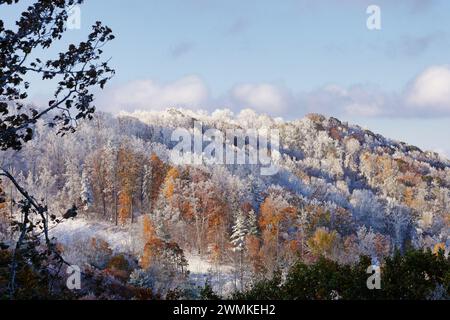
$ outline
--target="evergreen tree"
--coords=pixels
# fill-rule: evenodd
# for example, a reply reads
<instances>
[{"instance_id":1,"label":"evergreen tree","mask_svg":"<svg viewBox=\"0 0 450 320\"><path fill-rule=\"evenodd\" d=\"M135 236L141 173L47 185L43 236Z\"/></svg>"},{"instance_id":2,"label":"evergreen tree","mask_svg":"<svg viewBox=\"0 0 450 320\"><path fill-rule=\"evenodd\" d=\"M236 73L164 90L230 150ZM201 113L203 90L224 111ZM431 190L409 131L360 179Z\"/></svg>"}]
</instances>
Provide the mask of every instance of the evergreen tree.
<instances>
[{"instance_id":1,"label":"evergreen tree","mask_svg":"<svg viewBox=\"0 0 450 320\"><path fill-rule=\"evenodd\" d=\"M246 222L245 216L242 211L239 211L236 216L236 220L232 228L232 233L230 238L233 245L233 251L236 252L240 252L244 250L245 248L245 238L248 233L248 230Z\"/></svg>"},{"instance_id":2,"label":"evergreen tree","mask_svg":"<svg viewBox=\"0 0 450 320\"><path fill-rule=\"evenodd\" d=\"M247 225L244 213L240 210L236 215L235 222L232 228L232 233L230 239L233 246L232 250L237 254L236 268L239 274L241 290L243 289L244 273L244 268L243 264L245 245L246 241L246 237L248 233ZM235 285L237 288L236 282L237 282L235 277Z\"/></svg>"},{"instance_id":3,"label":"evergreen tree","mask_svg":"<svg viewBox=\"0 0 450 320\"><path fill-rule=\"evenodd\" d=\"M256 214L253 209L248 212L247 225L248 234L250 235L254 235L254 236L258 235L257 217Z\"/></svg>"},{"instance_id":4,"label":"evergreen tree","mask_svg":"<svg viewBox=\"0 0 450 320\"><path fill-rule=\"evenodd\" d=\"M84 210L86 211L92 206L93 202L93 198L92 189L89 180L88 175L89 177L88 171L85 167L82 172L81 185L81 192L80 194L81 200L84 206Z\"/></svg>"},{"instance_id":5,"label":"evergreen tree","mask_svg":"<svg viewBox=\"0 0 450 320\"><path fill-rule=\"evenodd\" d=\"M65 164L66 168L64 176L66 180L64 186L64 197L71 203L77 203L79 200L81 195L79 191L82 190L82 178L80 172L79 166L76 162L71 159L67 159Z\"/></svg>"}]
</instances>

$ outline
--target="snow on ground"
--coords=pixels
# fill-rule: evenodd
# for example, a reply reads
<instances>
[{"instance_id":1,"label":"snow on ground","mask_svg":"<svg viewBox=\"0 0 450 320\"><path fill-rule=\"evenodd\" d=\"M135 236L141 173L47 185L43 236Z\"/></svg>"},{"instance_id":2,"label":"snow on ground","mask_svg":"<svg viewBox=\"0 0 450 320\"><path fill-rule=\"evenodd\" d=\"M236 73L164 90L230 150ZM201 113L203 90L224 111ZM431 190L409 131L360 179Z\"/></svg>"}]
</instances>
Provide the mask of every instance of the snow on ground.
<instances>
[{"instance_id":1,"label":"snow on ground","mask_svg":"<svg viewBox=\"0 0 450 320\"><path fill-rule=\"evenodd\" d=\"M196 283L196 285L203 287L208 280L214 291L222 295L227 295L234 291L235 285L233 274L233 267L226 265L217 265L212 264L205 258L195 254L186 253L186 258L188 261L188 269L190 272L190 277L192 281Z\"/></svg>"},{"instance_id":2,"label":"snow on ground","mask_svg":"<svg viewBox=\"0 0 450 320\"><path fill-rule=\"evenodd\" d=\"M187 261L188 260L189 264L188 268L191 273L207 273L212 270L213 270L213 266L209 261L204 258L203 258L198 255L188 253L186 256Z\"/></svg>"},{"instance_id":3,"label":"snow on ground","mask_svg":"<svg viewBox=\"0 0 450 320\"><path fill-rule=\"evenodd\" d=\"M116 253L122 252L125 253L131 253L135 247L137 238L134 234L132 230L112 225L106 222L96 222L90 221L80 218L76 218L76 219L65 221L50 230L50 235L56 237L57 241L67 247L68 247L80 240L89 240L93 238L101 239L109 243L110 248Z\"/></svg>"},{"instance_id":4,"label":"snow on ground","mask_svg":"<svg viewBox=\"0 0 450 320\"><path fill-rule=\"evenodd\" d=\"M76 219L65 221L50 230L50 235L56 237L57 241L64 246L65 258L70 262L76 264L83 264L85 261L85 254L88 249L87 247L91 238L101 239L107 242L115 254L120 253L128 253L138 255L139 249L139 236L135 228L125 228L112 225L107 222L90 221L82 218L76 218ZM185 254L188 261L188 269L190 273L190 279L195 285L203 287L206 281L209 281L215 291L220 294L225 295L231 293L235 287L235 280L233 274L233 267L228 265L215 265L209 262L206 257L202 257L196 254L186 252Z\"/></svg>"}]
</instances>

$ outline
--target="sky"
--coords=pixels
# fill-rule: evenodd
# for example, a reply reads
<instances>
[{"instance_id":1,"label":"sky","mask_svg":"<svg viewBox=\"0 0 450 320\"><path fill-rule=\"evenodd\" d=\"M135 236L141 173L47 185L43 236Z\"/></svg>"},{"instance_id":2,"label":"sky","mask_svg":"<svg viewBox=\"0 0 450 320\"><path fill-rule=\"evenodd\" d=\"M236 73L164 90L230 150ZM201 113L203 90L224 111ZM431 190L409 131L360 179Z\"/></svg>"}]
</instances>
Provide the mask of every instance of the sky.
<instances>
[{"instance_id":1,"label":"sky","mask_svg":"<svg viewBox=\"0 0 450 320\"><path fill-rule=\"evenodd\" d=\"M173 0L162 1L144 0L87 0L81 7L80 29L68 31L63 41L52 50L54 54L71 42L82 41L89 32L89 26L99 19L113 29L116 39L105 48L105 55L112 58L110 63L116 70L116 75L105 90L98 93L96 103L99 109L117 114L121 111L146 110L159 110L172 106L212 111L219 108L228 108L236 113L245 108L290 120L315 112L361 125L381 134L450 156L450 5L448 0L310 0L257 1ZM42 101L50 94L52 87L46 83L35 82L31 89L31 96L37 101ZM366 12L369 5L377 5L380 9L380 30L369 30L366 23L371 14ZM21 9L20 5L0 11L0 19L13 19Z\"/></svg>"}]
</instances>

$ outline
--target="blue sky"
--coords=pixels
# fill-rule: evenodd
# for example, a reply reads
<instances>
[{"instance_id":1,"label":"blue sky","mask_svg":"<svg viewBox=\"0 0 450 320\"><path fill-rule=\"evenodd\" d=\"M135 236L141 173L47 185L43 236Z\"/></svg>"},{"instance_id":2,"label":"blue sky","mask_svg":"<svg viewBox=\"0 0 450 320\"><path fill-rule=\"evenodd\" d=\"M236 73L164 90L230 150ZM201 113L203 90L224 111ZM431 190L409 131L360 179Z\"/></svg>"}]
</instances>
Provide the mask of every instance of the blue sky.
<instances>
[{"instance_id":1,"label":"blue sky","mask_svg":"<svg viewBox=\"0 0 450 320\"><path fill-rule=\"evenodd\" d=\"M450 155L450 55L450 0L393 0L265 1L239 1L185 0L181 1L113 0L87 0L81 8L81 30L69 30L59 49L69 42L81 41L89 31L89 26L97 19L112 27L117 38L106 50L117 73L106 92L98 94L98 104L100 109L116 113L121 110L158 109L171 105L212 110L226 107L236 112L247 107L287 119L300 117L309 112L318 112L360 124L390 137L403 140L423 148L437 150ZM370 4L378 5L381 10L381 30L368 31L366 7ZM38 101L51 91L48 85L35 84L32 92ZM19 8L11 8L1 13L0 17L14 17Z\"/></svg>"}]
</instances>

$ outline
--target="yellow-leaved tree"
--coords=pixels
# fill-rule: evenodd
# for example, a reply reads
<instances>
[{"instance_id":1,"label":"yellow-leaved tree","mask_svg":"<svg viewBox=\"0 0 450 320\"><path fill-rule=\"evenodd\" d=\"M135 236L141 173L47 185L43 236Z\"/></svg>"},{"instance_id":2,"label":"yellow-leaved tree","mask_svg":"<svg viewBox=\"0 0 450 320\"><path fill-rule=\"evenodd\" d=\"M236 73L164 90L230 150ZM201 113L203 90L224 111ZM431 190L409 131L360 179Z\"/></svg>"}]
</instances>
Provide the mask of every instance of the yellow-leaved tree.
<instances>
[{"instance_id":1,"label":"yellow-leaved tree","mask_svg":"<svg viewBox=\"0 0 450 320\"><path fill-rule=\"evenodd\" d=\"M308 240L308 246L311 252L316 256L323 256L328 257L331 255L337 239L337 232L333 230L334 231L330 231L326 228L320 227L315 231L313 236Z\"/></svg>"}]
</instances>

